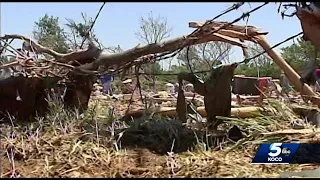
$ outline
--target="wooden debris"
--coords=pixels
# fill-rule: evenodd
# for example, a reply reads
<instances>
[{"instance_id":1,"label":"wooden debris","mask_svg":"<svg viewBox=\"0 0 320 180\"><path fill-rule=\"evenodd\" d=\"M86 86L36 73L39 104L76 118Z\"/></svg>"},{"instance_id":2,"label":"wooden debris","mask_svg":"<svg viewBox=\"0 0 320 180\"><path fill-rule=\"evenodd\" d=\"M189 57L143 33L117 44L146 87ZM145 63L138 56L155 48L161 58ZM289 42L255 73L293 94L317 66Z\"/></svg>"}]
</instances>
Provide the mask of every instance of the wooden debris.
<instances>
[{"instance_id":1,"label":"wooden debris","mask_svg":"<svg viewBox=\"0 0 320 180\"><path fill-rule=\"evenodd\" d=\"M248 36L265 35L269 34L267 33L269 32L258 32L258 28L257 28L253 26L245 26L235 25L231 25L222 30L219 30L218 33L225 32L229 30L233 30L228 32L230 32L234 31L237 32L242 33L245 35L246 32ZM218 21L214 21L204 26L203 29L208 31L212 30L217 29L225 24L229 23L227 22ZM189 22L189 27L194 28L198 28L202 27L205 23L206 22Z\"/></svg>"},{"instance_id":2,"label":"wooden debris","mask_svg":"<svg viewBox=\"0 0 320 180\"><path fill-rule=\"evenodd\" d=\"M257 114L260 113L262 109L259 107L251 106L249 107L243 107L235 108L231 108L231 116L237 117L240 118L245 118L261 116ZM205 116L206 118L207 114L204 107L198 107L197 110L204 118Z\"/></svg>"},{"instance_id":3,"label":"wooden debris","mask_svg":"<svg viewBox=\"0 0 320 180\"><path fill-rule=\"evenodd\" d=\"M261 133L264 135L279 135L294 134L305 134L320 133L320 128L315 128L317 129L298 129L300 130L292 129L288 129L277 131L265 133Z\"/></svg>"},{"instance_id":4,"label":"wooden debris","mask_svg":"<svg viewBox=\"0 0 320 180\"><path fill-rule=\"evenodd\" d=\"M235 108L231 108L231 115L237 117L242 118L255 117L260 116L259 114L263 109L259 107L252 106L250 107L245 107ZM159 107L154 109L154 114L162 116L165 116L173 118L173 117L177 117L176 108L174 107ZM124 119L129 119L127 118L133 117L135 118L143 116L144 110L142 107L141 109L134 111L129 111L124 117ZM206 111L204 106L197 108L197 111L201 116L206 117L207 115Z\"/></svg>"}]
</instances>

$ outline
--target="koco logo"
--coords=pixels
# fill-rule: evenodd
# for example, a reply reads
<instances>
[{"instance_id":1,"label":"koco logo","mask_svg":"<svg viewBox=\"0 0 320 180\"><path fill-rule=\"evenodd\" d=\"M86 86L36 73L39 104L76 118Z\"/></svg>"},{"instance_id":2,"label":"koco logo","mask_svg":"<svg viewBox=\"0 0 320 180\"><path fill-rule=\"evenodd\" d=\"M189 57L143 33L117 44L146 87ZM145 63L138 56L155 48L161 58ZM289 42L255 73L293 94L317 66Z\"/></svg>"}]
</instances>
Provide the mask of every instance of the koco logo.
<instances>
[{"instance_id":1,"label":"koco logo","mask_svg":"<svg viewBox=\"0 0 320 180\"><path fill-rule=\"evenodd\" d=\"M282 143L274 143L269 146L269 151L268 155L271 157L268 157L268 161L276 161L280 162L282 161L282 157L276 157L279 156L281 154L287 156L291 153L291 152L289 148L281 148Z\"/></svg>"},{"instance_id":2,"label":"koco logo","mask_svg":"<svg viewBox=\"0 0 320 180\"><path fill-rule=\"evenodd\" d=\"M277 156L281 154L281 147L282 143L274 143L269 146L269 151L268 155L272 157L273 157Z\"/></svg>"}]
</instances>

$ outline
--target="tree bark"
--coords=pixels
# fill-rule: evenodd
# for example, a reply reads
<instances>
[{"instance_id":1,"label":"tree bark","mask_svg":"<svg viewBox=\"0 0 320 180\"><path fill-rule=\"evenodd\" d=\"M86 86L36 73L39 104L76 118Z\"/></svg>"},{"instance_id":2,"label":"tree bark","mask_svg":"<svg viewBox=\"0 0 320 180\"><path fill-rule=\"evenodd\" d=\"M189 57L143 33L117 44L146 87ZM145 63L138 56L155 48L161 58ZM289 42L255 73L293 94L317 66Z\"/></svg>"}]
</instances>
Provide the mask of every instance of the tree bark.
<instances>
[{"instance_id":1,"label":"tree bark","mask_svg":"<svg viewBox=\"0 0 320 180\"><path fill-rule=\"evenodd\" d=\"M306 11L301 8L298 8L297 15L300 21L302 29L304 33L304 40L309 41L310 41L317 50L319 50L320 46L320 19L314 14L312 14ZM318 13L320 12L315 12Z\"/></svg>"},{"instance_id":2,"label":"tree bark","mask_svg":"<svg viewBox=\"0 0 320 180\"><path fill-rule=\"evenodd\" d=\"M163 53L176 50L182 48L186 46L186 41L189 41L191 45L199 44L208 42L213 41L219 41L229 43L244 48L248 47L244 43L234 38L219 34L214 34L209 36L203 37L194 37L190 38L185 36L180 37L160 43L155 43L142 46L139 45L131 49L118 53L111 54L105 51L103 51L92 45L88 49L64 54L59 53L49 49L35 42L29 38L19 35L6 35L0 38L0 39L4 40L11 39L21 39L27 42L32 45L37 53L46 53L53 56L58 62L64 63L68 63L75 60L80 61L78 60L96 59L92 62L88 63L82 65L75 68L75 71L87 70L91 70L96 69L99 65L104 65L108 67L115 65L120 65L135 61L136 60L141 57L151 54Z\"/></svg>"},{"instance_id":3,"label":"tree bark","mask_svg":"<svg viewBox=\"0 0 320 180\"><path fill-rule=\"evenodd\" d=\"M124 64L130 62L132 62L137 59L146 55L152 54L163 53L171 51L177 50L186 46L185 41L190 41L190 44L193 45L199 44L212 41L219 41L228 43L245 48L247 47L245 44L234 38L229 37L222 35L213 35L203 38L199 37L195 37L191 40L184 36L170 40L159 43L150 44L143 46L139 45L133 48L119 53L111 54L103 52L100 55L95 61L89 64L84 65L77 67L84 69L90 69L95 66L104 64L110 66L120 64Z\"/></svg>"}]
</instances>

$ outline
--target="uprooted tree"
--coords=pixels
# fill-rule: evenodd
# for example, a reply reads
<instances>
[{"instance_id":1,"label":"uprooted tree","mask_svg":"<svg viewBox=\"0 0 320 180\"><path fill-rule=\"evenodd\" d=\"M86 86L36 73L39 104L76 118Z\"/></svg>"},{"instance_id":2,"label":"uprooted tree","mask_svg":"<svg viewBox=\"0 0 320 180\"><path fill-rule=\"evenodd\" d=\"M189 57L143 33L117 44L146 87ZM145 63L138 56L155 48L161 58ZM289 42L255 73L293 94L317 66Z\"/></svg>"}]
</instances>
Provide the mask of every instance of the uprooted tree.
<instances>
[{"instance_id":1,"label":"uprooted tree","mask_svg":"<svg viewBox=\"0 0 320 180\"><path fill-rule=\"evenodd\" d=\"M245 56L247 46L244 41L249 41L259 44L273 60L284 72L296 89L312 100L315 104L320 105L319 97L313 92L309 86L304 84L300 81L300 77L271 47L264 36L268 32L259 32L255 27L251 26L245 27L226 22L212 21L205 22L190 22L189 26L196 29L194 32L188 35L165 41L148 44L143 46L139 45L130 49L116 53L111 53L105 50L98 48L90 34L85 34L89 43L88 48L67 53L59 52L44 46L25 36L12 34L0 37L3 46L8 49L9 40L14 39L18 39L23 40L29 51L46 54L53 57L37 61L15 50L16 57L12 62L1 65L0 68L7 68L18 65L23 67L25 76L18 76L10 77L0 81L0 94L2 101L0 108L2 112L8 111L11 113L16 113L22 117L25 118L31 115L43 115L47 106L45 99L46 95L46 90L55 86L59 82L63 80L67 87L66 95L64 98L64 102L67 107L76 107L82 109L86 109L90 98L92 85L97 74L102 73L108 73L111 69L118 73L127 68L144 64L169 57L170 54L176 54L185 47L210 42L222 42L241 47ZM304 32L305 39L310 40L315 47L319 47L320 38L317 27L308 25L308 23L316 23L316 17L297 6L297 13L302 25ZM18 93L21 99L17 100ZM104 68L98 70L102 65Z\"/></svg>"}]
</instances>

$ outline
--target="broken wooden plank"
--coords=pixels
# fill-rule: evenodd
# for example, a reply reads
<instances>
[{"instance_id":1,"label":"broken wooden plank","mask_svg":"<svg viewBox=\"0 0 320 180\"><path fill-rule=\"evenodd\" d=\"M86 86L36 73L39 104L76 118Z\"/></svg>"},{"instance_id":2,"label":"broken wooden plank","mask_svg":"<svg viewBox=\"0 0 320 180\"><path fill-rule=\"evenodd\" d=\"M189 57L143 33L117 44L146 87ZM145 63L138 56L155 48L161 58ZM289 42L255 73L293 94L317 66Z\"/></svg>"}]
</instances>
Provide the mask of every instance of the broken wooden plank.
<instances>
[{"instance_id":1,"label":"broken wooden plank","mask_svg":"<svg viewBox=\"0 0 320 180\"><path fill-rule=\"evenodd\" d=\"M231 116L237 117L239 118L243 118L256 117L260 115L257 115L261 112L262 108L253 106L249 106L251 107L243 107L235 108L231 108ZM198 107L197 110L201 116L206 117L207 115L206 110L205 112L205 107Z\"/></svg>"},{"instance_id":2,"label":"broken wooden plank","mask_svg":"<svg viewBox=\"0 0 320 180\"><path fill-rule=\"evenodd\" d=\"M300 130L294 129L287 129L278 131L263 133L260 134L267 135L280 135L295 134L307 134L318 133L320 132L320 128L317 128L313 129L298 129Z\"/></svg>"},{"instance_id":3,"label":"broken wooden plank","mask_svg":"<svg viewBox=\"0 0 320 180\"><path fill-rule=\"evenodd\" d=\"M253 106L249 107L247 107L231 108L231 115L237 117L242 118L255 117L260 116L259 114L262 110L262 108ZM154 109L154 114L162 116L173 117L177 117L176 108L174 107L159 107ZM133 111L129 111L123 118L123 119L127 119L131 117L135 117L135 118L143 116L143 114L145 110L142 107L141 109ZM201 116L206 117L207 115L206 110L205 112L205 107L202 106L197 108L197 111Z\"/></svg>"},{"instance_id":4,"label":"broken wooden plank","mask_svg":"<svg viewBox=\"0 0 320 180\"><path fill-rule=\"evenodd\" d=\"M177 101L177 99L175 98L148 98L146 99L152 101L156 103L160 103L170 101ZM190 102L194 99L195 101L199 101L203 102L203 100L198 98L186 97L185 99L189 102Z\"/></svg>"}]
</instances>

